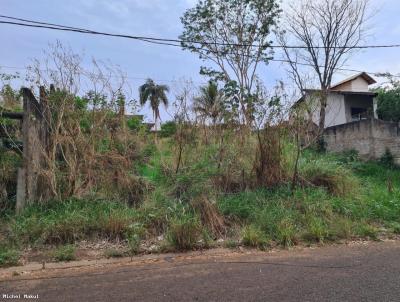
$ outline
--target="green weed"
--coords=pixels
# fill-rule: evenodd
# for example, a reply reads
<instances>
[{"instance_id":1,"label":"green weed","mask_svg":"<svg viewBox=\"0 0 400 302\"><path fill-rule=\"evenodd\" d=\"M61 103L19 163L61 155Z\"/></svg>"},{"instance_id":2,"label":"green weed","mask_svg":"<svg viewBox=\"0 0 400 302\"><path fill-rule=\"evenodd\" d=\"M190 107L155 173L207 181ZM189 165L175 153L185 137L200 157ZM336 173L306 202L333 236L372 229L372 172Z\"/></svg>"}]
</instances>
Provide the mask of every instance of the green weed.
<instances>
[{"instance_id":1,"label":"green weed","mask_svg":"<svg viewBox=\"0 0 400 302\"><path fill-rule=\"evenodd\" d=\"M15 249L10 247L4 246L0 246L0 267L4 267L15 266L19 264L19 258L20 256L19 252Z\"/></svg>"},{"instance_id":2,"label":"green weed","mask_svg":"<svg viewBox=\"0 0 400 302\"><path fill-rule=\"evenodd\" d=\"M251 247L254 247L263 249L267 246L268 242L268 241L265 235L258 227L253 225L249 225L249 226L244 227L242 231L242 241L243 245Z\"/></svg>"},{"instance_id":3,"label":"green weed","mask_svg":"<svg viewBox=\"0 0 400 302\"><path fill-rule=\"evenodd\" d=\"M177 250L181 251L186 250L190 250L194 248L201 235L201 226L198 218L191 215L186 215L180 217L174 218L170 223L167 233L167 239L170 245Z\"/></svg>"},{"instance_id":4,"label":"green weed","mask_svg":"<svg viewBox=\"0 0 400 302\"><path fill-rule=\"evenodd\" d=\"M53 253L53 257L56 261L61 262L66 262L76 260L76 250L75 246L71 245L64 245L66 246L61 246L55 249Z\"/></svg>"}]
</instances>

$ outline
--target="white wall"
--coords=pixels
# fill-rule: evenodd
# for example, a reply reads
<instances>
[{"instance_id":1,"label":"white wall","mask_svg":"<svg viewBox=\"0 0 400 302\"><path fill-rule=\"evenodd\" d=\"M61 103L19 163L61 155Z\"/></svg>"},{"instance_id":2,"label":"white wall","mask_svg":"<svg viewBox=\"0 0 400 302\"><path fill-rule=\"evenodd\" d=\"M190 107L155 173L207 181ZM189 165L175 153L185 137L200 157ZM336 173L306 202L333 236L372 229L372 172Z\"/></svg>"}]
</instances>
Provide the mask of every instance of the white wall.
<instances>
[{"instance_id":1,"label":"white wall","mask_svg":"<svg viewBox=\"0 0 400 302\"><path fill-rule=\"evenodd\" d=\"M330 93L328 96L327 103L325 121L325 128L342 124L344 124L347 122L346 119L345 108L344 95L336 93ZM320 104L316 104L311 106L312 114L312 119L315 124L319 126L320 114Z\"/></svg>"},{"instance_id":2,"label":"white wall","mask_svg":"<svg viewBox=\"0 0 400 302\"><path fill-rule=\"evenodd\" d=\"M368 86L369 86L367 81L362 78L363 77L359 77L351 81L351 91L355 91L368 92L369 90Z\"/></svg>"},{"instance_id":3,"label":"white wall","mask_svg":"<svg viewBox=\"0 0 400 302\"><path fill-rule=\"evenodd\" d=\"M363 78L362 77L358 77L353 80L346 82L334 88L334 91L345 91L364 92L368 92L369 90L369 85L367 81Z\"/></svg>"}]
</instances>

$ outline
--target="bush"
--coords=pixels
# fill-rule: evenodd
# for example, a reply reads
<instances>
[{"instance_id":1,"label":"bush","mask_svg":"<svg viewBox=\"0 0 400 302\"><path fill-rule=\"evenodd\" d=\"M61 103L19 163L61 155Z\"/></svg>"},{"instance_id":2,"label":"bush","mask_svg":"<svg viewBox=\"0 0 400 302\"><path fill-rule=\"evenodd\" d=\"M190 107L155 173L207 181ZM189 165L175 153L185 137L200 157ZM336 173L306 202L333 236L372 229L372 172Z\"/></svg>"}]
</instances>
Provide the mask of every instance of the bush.
<instances>
[{"instance_id":1,"label":"bush","mask_svg":"<svg viewBox=\"0 0 400 302\"><path fill-rule=\"evenodd\" d=\"M251 225L250 226L246 226L242 231L242 243L246 246L259 248L264 249L268 243L268 241L265 235L257 226Z\"/></svg>"},{"instance_id":2,"label":"bush","mask_svg":"<svg viewBox=\"0 0 400 302\"><path fill-rule=\"evenodd\" d=\"M72 245L64 245L66 246L61 246L57 248L56 249L53 253L53 257L56 261L61 262L66 262L76 260L76 256L75 254L76 250L74 246Z\"/></svg>"},{"instance_id":3,"label":"bush","mask_svg":"<svg viewBox=\"0 0 400 302\"><path fill-rule=\"evenodd\" d=\"M128 253L131 257L138 254L140 251L140 244L141 240L139 235L137 234L135 234L128 237Z\"/></svg>"},{"instance_id":4,"label":"bush","mask_svg":"<svg viewBox=\"0 0 400 302\"><path fill-rule=\"evenodd\" d=\"M394 157L390 150L387 147L385 150L385 153L380 157L379 162L385 166L390 168L394 166Z\"/></svg>"},{"instance_id":5,"label":"bush","mask_svg":"<svg viewBox=\"0 0 400 302\"><path fill-rule=\"evenodd\" d=\"M377 113L380 119L396 122L400 121L400 88L399 83L395 83L394 88L384 88L378 89L377 106Z\"/></svg>"},{"instance_id":6,"label":"bush","mask_svg":"<svg viewBox=\"0 0 400 302\"><path fill-rule=\"evenodd\" d=\"M185 215L185 216L174 218L170 223L167 233L167 239L170 245L174 248L179 251L190 250L194 248L199 239L201 235L201 226L198 218L190 215Z\"/></svg>"},{"instance_id":7,"label":"bush","mask_svg":"<svg viewBox=\"0 0 400 302\"><path fill-rule=\"evenodd\" d=\"M2 267L15 266L19 264L19 252L15 249L8 247L4 246L0 246L0 267Z\"/></svg>"},{"instance_id":8,"label":"bush","mask_svg":"<svg viewBox=\"0 0 400 302\"><path fill-rule=\"evenodd\" d=\"M142 122L142 118L141 118L137 116L134 116L127 120L127 125L130 130L134 131L138 131L143 127L144 127Z\"/></svg>"},{"instance_id":9,"label":"bush","mask_svg":"<svg viewBox=\"0 0 400 302\"><path fill-rule=\"evenodd\" d=\"M173 121L169 121L161 125L160 135L165 138L166 137L170 137L174 135L176 135L175 134L177 130L177 126L175 122Z\"/></svg>"}]
</instances>

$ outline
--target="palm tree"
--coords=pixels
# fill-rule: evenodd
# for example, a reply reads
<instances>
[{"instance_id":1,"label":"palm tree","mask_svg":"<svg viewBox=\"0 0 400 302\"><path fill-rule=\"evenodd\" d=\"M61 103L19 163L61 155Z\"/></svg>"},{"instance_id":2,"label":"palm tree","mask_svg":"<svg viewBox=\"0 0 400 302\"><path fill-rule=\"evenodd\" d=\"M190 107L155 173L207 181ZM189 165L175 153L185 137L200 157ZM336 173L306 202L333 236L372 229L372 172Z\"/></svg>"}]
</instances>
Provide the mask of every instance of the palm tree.
<instances>
[{"instance_id":1,"label":"palm tree","mask_svg":"<svg viewBox=\"0 0 400 302\"><path fill-rule=\"evenodd\" d=\"M153 116L155 121L155 129L157 132L157 122L160 117L159 107L161 103L166 107L168 106L168 99L165 93L169 91L169 87L165 85L158 85L151 79L147 79L146 83L139 87L140 104L143 106L148 102L150 103L150 106L153 112Z\"/></svg>"},{"instance_id":2,"label":"palm tree","mask_svg":"<svg viewBox=\"0 0 400 302\"><path fill-rule=\"evenodd\" d=\"M194 99L194 111L198 113L200 117L207 118L211 118L213 126L215 126L217 122L222 116L224 108L224 94L218 89L218 85L214 82L210 81L208 85L200 88L200 95Z\"/></svg>"}]
</instances>

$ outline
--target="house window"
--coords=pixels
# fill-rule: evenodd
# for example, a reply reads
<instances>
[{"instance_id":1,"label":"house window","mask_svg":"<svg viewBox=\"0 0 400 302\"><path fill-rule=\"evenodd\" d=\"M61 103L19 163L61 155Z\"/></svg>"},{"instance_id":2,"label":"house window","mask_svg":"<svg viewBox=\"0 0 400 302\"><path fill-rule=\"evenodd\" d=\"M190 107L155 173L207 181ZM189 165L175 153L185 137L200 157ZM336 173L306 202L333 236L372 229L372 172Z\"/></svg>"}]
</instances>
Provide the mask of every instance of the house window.
<instances>
[{"instance_id":1,"label":"house window","mask_svg":"<svg viewBox=\"0 0 400 302\"><path fill-rule=\"evenodd\" d=\"M368 108L351 108L351 113L352 121L358 121L362 120L367 119L368 115Z\"/></svg>"}]
</instances>

